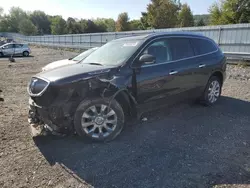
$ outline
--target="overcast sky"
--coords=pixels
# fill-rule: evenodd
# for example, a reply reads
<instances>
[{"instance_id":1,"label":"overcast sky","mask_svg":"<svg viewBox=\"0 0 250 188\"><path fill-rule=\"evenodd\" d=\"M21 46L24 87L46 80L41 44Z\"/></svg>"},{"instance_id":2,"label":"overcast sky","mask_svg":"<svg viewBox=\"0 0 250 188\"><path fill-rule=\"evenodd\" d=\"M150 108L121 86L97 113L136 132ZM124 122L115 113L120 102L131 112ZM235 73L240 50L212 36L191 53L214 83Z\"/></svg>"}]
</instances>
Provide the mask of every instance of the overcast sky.
<instances>
[{"instance_id":1,"label":"overcast sky","mask_svg":"<svg viewBox=\"0 0 250 188\"><path fill-rule=\"evenodd\" d=\"M62 15L65 19L69 17L80 18L95 18L99 17L104 18L112 18L117 19L118 14L122 12L128 12L130 19L137 19L141 17L141 12L146 10L146 6L151 0L5 0L0 6L4 8L6 14L11 6L18 6L26 11L41 10L51 15ZM208 7L216 0L181 0L182 3L188 3L190 6L194 14L203 14L208 12Z\"/></svg>"}]
</instances>

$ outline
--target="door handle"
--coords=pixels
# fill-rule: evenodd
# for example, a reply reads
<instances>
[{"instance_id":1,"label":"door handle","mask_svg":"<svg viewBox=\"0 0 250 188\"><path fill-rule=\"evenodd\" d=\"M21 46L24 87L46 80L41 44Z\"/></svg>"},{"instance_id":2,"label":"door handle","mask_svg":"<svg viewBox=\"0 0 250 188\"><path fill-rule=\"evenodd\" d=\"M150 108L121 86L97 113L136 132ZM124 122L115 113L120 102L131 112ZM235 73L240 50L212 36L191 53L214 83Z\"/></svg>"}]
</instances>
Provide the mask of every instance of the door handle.
<instances>
[{"instance_id":1,"label":"door handle","mask_svg":"<svg viewBox=\"0 0 250 188\"><path fill-rule=\"evenodd\" d=\"M201 64L200 63L199 68L202 68L206 66L205 64Z\"/></svg>"},{"instance_id":2,"label":"door handle","mask_svg":"<svg viewBox=\"0 0 250 188\"><path fill-rule=\"evenodd\" d=\"M173 75L178 73L178 71L172 71L168 74Z\"/></svg>"}]
</instances>

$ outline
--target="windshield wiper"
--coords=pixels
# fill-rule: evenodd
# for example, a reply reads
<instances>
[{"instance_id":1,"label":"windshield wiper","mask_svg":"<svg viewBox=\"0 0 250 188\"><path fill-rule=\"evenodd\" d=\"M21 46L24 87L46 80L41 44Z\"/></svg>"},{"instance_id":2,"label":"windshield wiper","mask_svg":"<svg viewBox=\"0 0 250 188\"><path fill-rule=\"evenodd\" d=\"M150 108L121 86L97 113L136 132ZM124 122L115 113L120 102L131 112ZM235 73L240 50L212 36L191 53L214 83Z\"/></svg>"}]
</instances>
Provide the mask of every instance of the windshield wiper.
<instances>
[{"instance_id":1,"label":"windshield wiper","mask_svg":"<svg viewBox=\"0 0 250 188\"><path fill-rule=\"evenodd\" d=\"M93 65L97 65L104 66L102 64L98 63L88 63L88 64Z\"/></svg>"}]
</instances>

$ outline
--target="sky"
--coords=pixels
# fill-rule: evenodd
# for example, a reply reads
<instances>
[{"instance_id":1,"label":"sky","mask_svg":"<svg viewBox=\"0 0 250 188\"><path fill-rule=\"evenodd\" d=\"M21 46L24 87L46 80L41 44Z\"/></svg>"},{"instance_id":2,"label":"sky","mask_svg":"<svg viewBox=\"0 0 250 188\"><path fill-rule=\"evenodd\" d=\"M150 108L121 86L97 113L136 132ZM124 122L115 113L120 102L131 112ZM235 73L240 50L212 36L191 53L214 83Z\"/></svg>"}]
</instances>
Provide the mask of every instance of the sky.
<instances>
[{"instance_id":1,"label":"sky","mask_svg":"<svg viewBox=\"0 0 250 188\"><path fill-rule=\"evenodd\" d=\"M12 6L17 6L21 8L26 11L41 10L50 15L62 15L64 19L67 19L68 17L89 19L100 18L112 18L116 20L119 13L124 12L128 12L130 19L139 19L141 15L141 12L146 11L147 4L151 1L149 0L5 0L4 3L0 5L4 10L6 14ZM188 3L192 10L193 14L204 14L208 12L208 9L211 4L217 0L181 0L181 3Z\"/></svg>"}]
</instances>

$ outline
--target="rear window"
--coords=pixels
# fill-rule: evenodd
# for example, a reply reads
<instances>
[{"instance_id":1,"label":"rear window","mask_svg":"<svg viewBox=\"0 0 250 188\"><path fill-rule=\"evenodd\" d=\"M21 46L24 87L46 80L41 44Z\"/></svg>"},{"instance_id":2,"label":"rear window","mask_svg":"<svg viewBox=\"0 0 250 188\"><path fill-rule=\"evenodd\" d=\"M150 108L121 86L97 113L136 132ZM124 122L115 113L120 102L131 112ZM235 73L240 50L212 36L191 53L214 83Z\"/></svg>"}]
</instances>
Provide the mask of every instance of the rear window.
<instances>
[{"instance_id":1,"label":"rear window","mask_svg":"<svg viewBox=\"0 0 250 188\"><path fill-rule=\"evenodd\" d=\"M217 50L217 48L212 42L208 40L195 38L194 40L194 38L190 40L192 40L192 43L194 47L196 55L201 55L213 52Z\"/></svg>"}]
</instances>

